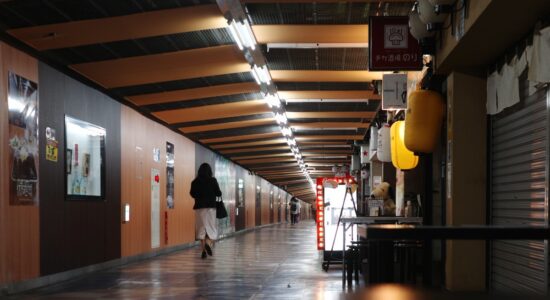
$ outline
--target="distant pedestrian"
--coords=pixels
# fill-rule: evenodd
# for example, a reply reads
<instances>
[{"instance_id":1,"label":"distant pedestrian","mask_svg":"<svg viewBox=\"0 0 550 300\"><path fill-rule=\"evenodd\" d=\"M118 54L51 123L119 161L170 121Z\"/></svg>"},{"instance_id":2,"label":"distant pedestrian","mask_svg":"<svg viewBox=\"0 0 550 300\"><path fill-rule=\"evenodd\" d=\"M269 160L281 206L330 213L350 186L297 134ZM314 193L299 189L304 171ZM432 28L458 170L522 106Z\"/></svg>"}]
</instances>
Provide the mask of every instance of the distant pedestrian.
<instances>
[{"instance_id":1,"label":"distant pedestrian","mask_svg":"<svg viewBox=\"0 0 550 300\"><path fill-rule=\"evenodd\" d=\"M202 248L201 258L205 259L208 255L212 256L212 246L218 235L216 219L216 198L222 196L222 194L217 181L213 176L211 166L207 163L203 163L199 168L197 175L197 177L192 181L190 195L195 199L195 203L193 207L196 213L196 220L195 224L196 228L196 239L201 240L201 250Z\"/></svg>"},{"instance_id":2,"label":"distant pedestrian","mask_svg":"<svg viewBox=\"0 0 550 300\"><path fill-rule=\"evenodd\" d=\"M297 224L299 219L300 208L301 208L300 204L297 198L293 197L292 197L290 201L290 206L291 220L291 224Z\"/></svg>"}]
</instances>

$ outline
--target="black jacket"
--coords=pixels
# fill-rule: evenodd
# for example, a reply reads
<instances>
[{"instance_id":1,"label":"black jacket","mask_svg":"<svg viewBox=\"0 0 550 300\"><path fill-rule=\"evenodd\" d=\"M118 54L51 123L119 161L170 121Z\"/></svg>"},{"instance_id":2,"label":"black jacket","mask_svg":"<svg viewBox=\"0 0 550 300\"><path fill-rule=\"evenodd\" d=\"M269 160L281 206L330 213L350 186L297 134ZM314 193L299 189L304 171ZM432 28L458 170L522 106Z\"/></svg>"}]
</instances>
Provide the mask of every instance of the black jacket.
<instances>
[{"instance_id":1,"label":"black jacket","mask_svg":"<svg viewBox=\"0 0 550 300\"><path fill-rule=\"evenodd\" d=\"M192 209L211 208L216 208L216 197L222 196L222 194L217 181L214 177L209 178L205 178L197 177L192 181L190 193L195 200L195 203Z\"/></svg>"}]
</instances>

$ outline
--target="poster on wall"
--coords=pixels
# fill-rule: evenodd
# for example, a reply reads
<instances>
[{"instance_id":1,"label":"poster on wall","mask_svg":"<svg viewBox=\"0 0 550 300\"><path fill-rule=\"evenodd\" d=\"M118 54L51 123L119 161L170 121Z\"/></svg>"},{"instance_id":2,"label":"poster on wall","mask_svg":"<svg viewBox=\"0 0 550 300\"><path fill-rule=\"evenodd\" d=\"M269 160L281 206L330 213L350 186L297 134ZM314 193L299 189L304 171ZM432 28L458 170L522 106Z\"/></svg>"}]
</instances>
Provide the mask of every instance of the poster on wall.
<instances>
[{"instance_id":1,"label":"poster on wall","mask_svg":"<svg viewBox=\"0 0 550 300\"><path fill-rule=\"evenodd\" d=\"M174 145L168 141L166 144L166 170L167 178L166 189L167 205L168 209L174 209L174 185L175 179L174 170L175 164Z\"/></svg>"},{"instance_id":2,"label":"poster on wall","mask_svg":"<svg viewBox=\"0 0 550 300\"><path fill-rule=\"evenodd\" d=\"M239 178L238 180L237 203L237 207L244 207L244 179Z\"/></svg>"},{"instance_id":3,"label":"poster on wall","mask_svg":"<svg viewBox=\"0 0 550 300\"><path fill-rule=\"evenodd\" d=\"M56 133L55 129L48 127L46 127L46 133L45 131L46 141L46 150L45 157L46 155L46 160L53 162L57 162L58 160L58 142L56 138Z\"/></svg>"},{"instance_id":4,"label":"poster on wall","mask_svg":"<svg viewBox=\"0 0 550 300\"><path fill-rule=\"evenodd\" d=\"M65 116L65 131L66 177L66 198L69 200L83 200L104 199L105 191L105 148L106 130L99 126L67 116Z\"/></svg>"},{"instance_id":5,"label":"poster on wall","mask_svg":"<svg viewBox=\"0 0 550 300\"><path fill-rule=\"evenodd\" d=\"M36 205L38 202L38 164L39 160L38 153L38 84L13 73L8 72L8 102L9 136L9 172L10 176L9 185L9 201L10 205Z\"/></svg>"},{"instance_id":6,"label":"poster on wall","mask_svg":"<svg viewBox=\"0 0 550 300\"><path fill-rule=\"evenodd\" d=\"M160 171L156 169L151 169L151 248L158 248L160 245Z\"/></svg>"}]
</instances>

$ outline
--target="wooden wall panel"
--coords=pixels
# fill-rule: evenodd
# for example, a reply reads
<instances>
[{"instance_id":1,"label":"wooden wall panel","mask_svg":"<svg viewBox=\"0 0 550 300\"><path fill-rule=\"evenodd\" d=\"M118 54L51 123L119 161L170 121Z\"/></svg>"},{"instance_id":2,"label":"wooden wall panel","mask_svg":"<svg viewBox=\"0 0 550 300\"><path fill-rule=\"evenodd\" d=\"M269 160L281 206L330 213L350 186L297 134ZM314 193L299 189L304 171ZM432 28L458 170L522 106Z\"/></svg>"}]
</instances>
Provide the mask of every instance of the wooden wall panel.
<instances>
[{"instance_id":1,"label":"wooden wall panel","mask_svg":"<svg viewBox=\"0 0 550 300\"><path fill-rule=\"evenodd\" d=\"M7 93L8 71L14 72L28 79L40 84L38 76L38 65L35 59L3 43L0 43L0 147L0 284L15 282L39 276L40 257L39 220L39 206L10 206L8 197L9 193L9 173L8 162L9 162Z\"/></svg>"},{"instance_id":2,"label":"wooden wall panel","mask_svg":"<svg viewBox=\"0 0 550 300\"><path fill-rule=\"evenodd\" d=\"M280 205L279 196L280 191L278 188L274 187L274 202L273 206L274 214L274 223L278 223L279 209Z\"/></svg>"},{"instance_id":3,"label":"wooden wall panel","mask_svg":"<svg viewBox=\"0 0 550 300\"><path fill-rule=\"evenodd\" d=\"M160 171L160 216L159 220L161 232L160 241L160 247L164 247L193 242L195 214L192 208L194 201L189 194L190 184L195 174L195 144L186 138L153 121L144 117L130 108L123 107L121 120L122 132L122 205L129 202L131 209L131 218L130 222L123 224L121 229L122 239L121 249L123 257L151 251L151 169L154 168ZM175 209L167 209L166 198L166 141L174 144L175 154ZM154 147L161 149L161 162L155 162L152 155ZM166 211L168 218L168 244L165 240L165 228L164 223Z\"/></svg>"},{"instance_id":4,"label":"wooden wall panel","mask_svg":"<svg viewBox=\"0 0 550 300\"><path fill-rule=\"evenodd\" d=\"M255 204L256 186L256 182L255 175L249 175L247 172L245 175L245 201L246 219L245 228L251 228L255 227Z\"/></svg>"},{"instance_id":5,"label":"wooden wall panel","mask_svg":"<svg viewBox=\"0 0 550 300\"><path fill-rule=\"evenodd\" d=\"M195 241L195 214L192 208L194 204L194 200L190 195L191 182L195 177L195 170L193 167L195 164L195 143L172 131L167 135L167 140L175 144L175 208L168 210L168 242L167 246L171 246L184 243L189 243ZM161 202L161 210L166 207L166 202Z\"/></svg>"},{"instance_id":6,"label":"wooden wall panel","mask_svg":"<svg viewBox=\"0 0 550 300\"><path fill-rule=\"evenodd\" d=\"M150 218L151 208L150 201L145 198L148 190L150 196L149 175L146 171L151 167L147 168L147 161L145 157L145 152L152 143L158 148L158 143L156 138L150 141L146 144L143 143L147 136L147 122L139 122L142 118L129 109L123 106L121 118L121 203L122 208L127 202L130 206L130 222L122 224L121 229L121 256L126 256L135 255L140 253L147 252L151 249L151 227ZM160 162L156 168L160 170ZM161 176L165 175L161 172Z\"/></svg>"},{"instance_id":7,"label":"wooden wall panel","mask_svg":"<svg viewBox=\"0 0 550 300\"><path fill-rule=\"evenodd\" d=\"M42 149L45 142L45 128L50 127L56 130L59 143L59 161L55 163L47 161L41 155L40 164L40 207L41 275L46 275L112 260L120 257L120 228L121 220L120 197L120 161L121 155L120 142L120 104L107 96L74 80L41 62L39 66L40 82L39 90L40 100L40 141ZM65 173L64 164L65 158L64 121L66 115L106 128L106 154L105 161L106 173L105 200L65 201L64 178Z\"/></svg>"},{"instance_id":8,"label":"wooden wall panel","mask_svg":"<svg viewBox=\"0 0 550 300\"><path fill-rule=\"evenodd\" d=\"M270 223L270 215L269 198L269 194L271 190L271 186L270 183L263 179L261 181L261 225L265 225Z\"/></svg>"}]
</instances>

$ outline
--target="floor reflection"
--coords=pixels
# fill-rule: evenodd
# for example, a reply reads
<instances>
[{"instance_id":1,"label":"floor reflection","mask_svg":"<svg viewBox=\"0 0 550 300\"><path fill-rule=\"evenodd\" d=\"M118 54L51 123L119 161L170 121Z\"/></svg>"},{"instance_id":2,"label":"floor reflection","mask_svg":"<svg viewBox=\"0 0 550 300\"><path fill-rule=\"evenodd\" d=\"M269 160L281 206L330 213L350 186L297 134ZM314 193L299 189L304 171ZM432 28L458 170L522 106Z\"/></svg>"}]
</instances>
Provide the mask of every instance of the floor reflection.
<instances>
[{"instance_id":1,"label":"floor reflection","mask_svg":"<svg viewBox=\"0 0 550 300\"><path fill-rule=\"evenodd\" d=\"M88 298L93 299L165 299L169 298L186 299L308 299L325 300L340 299L342 295L342 286L340 269L332 268L327 274L321 270L322 255L316 249L315 227L313 222L305 221L295 226L284 224L265 228L219 241L214 248L214 256L201 260L198 247L90 275L84 278L38 290L27 294L14 296L14 298L40 298L63 299Z\"/></svg>"}]
</instances>

